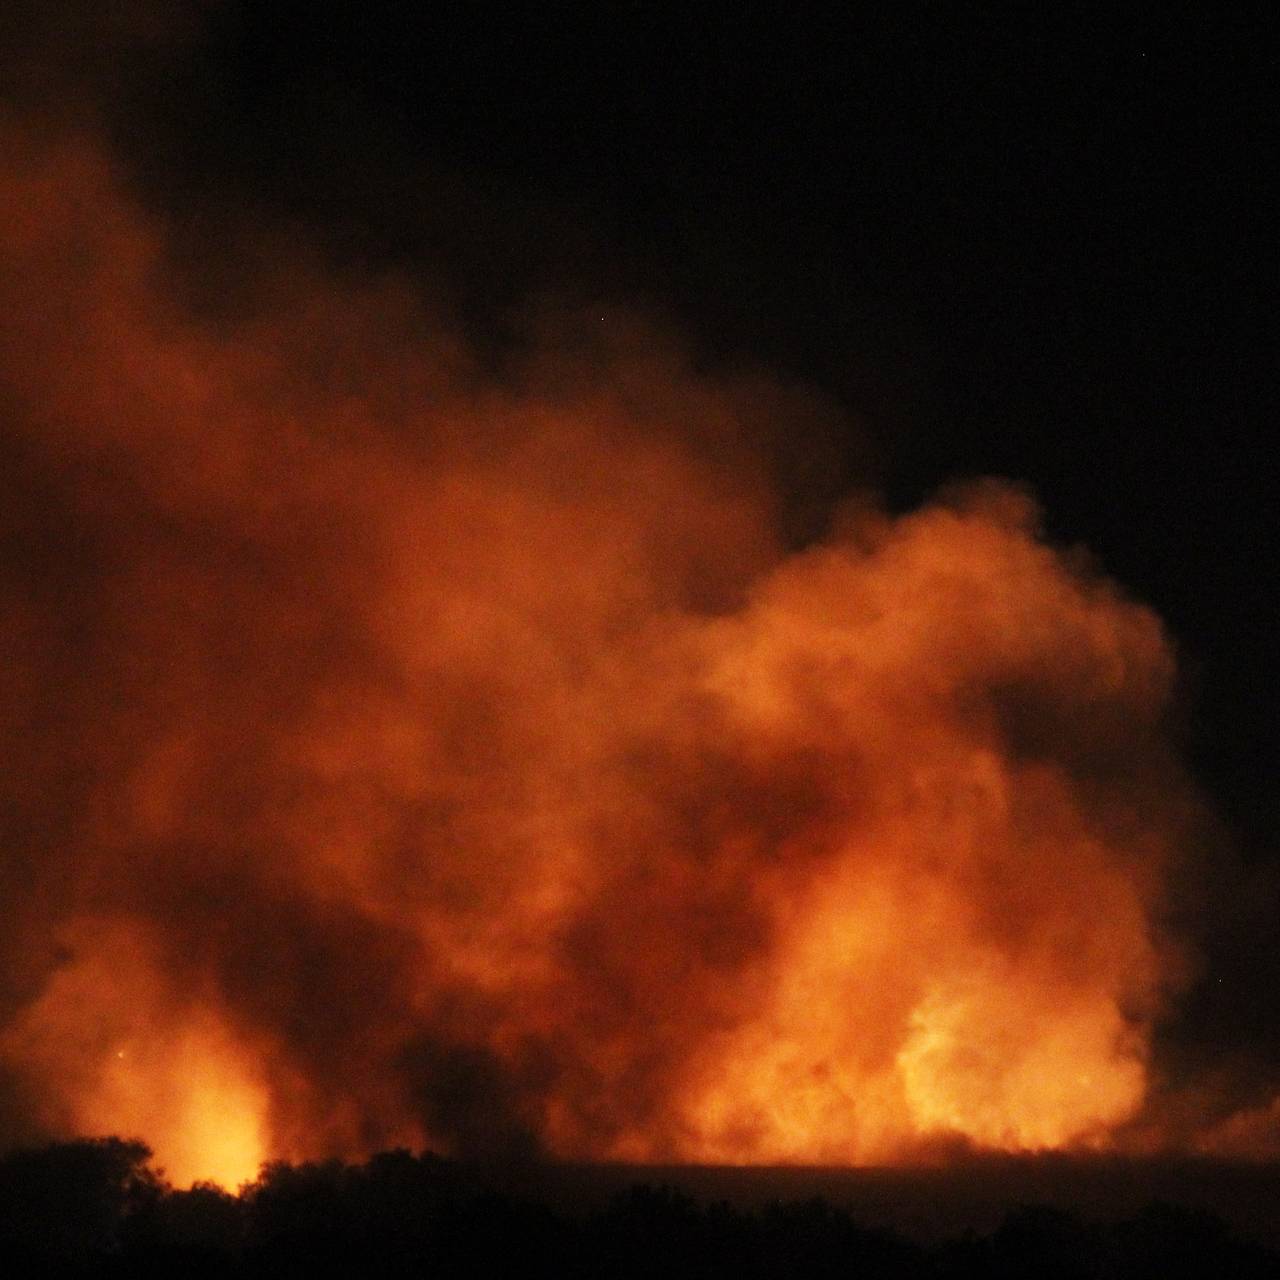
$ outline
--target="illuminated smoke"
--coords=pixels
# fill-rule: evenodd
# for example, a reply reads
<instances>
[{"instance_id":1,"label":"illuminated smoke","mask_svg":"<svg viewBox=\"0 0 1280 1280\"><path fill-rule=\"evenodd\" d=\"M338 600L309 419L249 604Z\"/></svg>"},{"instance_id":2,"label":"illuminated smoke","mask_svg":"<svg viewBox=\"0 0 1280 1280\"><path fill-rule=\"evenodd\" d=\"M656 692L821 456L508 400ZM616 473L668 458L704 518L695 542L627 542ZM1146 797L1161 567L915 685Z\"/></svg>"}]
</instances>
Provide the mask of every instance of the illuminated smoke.
<instances>
[{"instance_id":1,"label":"illuminated smoke","mask_svg":"<svg viewBox=\"0 0 1280 1280\"><path fill-rule=\"evenodd\" d=\"M89 144L47 145L10 129L0 213L3 407L0 732L5 752L1 1052L12 1136L116 1131L143 1136L175 1177L247 1178L264 1156L353 1155L398 1142L469 1154L748 1161L900 1161L960 1143L1011 1150L1107 1146L1145 1104L1152 1031L1180 964L1157 924L1194 804L1164 742L1172 663L1158 620L1082 562L1038 541L1033 503L1008 485L974 485L898 519L857 497L818 544L793 552L777 532L787 497L771 459L828 412L813 399L754 378L704 377L641 322L561 323L554 340L491 375L399 282L339 288L298 255L212 316L178 302L163 245Z\"/></svg>"}]
</instances>

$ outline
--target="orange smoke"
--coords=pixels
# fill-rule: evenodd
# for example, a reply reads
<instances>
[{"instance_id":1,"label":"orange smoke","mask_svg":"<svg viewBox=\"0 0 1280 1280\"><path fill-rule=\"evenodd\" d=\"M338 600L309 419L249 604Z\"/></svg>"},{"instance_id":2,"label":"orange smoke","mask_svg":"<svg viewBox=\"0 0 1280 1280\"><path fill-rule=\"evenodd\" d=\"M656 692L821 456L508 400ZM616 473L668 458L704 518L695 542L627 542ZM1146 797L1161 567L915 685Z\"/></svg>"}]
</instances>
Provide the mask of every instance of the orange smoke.
<instances>
[{"instance_id":1,"label":"orange smoke","mask_svg":"<svg viewBox=\"0 0 1280 1280\"><path fill-rule=\"evenodd\" d=\"M1167 876L1195 807L1162 734L1173 666L1159 622L1082 562L1037 541L1033 505L1011 487L986 483L896 519L859 497L818 544L790 550L778 532L786 498L773 459L828 414L814 398L754 378L706 377L639 322L572 326L492 373L397 280L340 288L299 254L237 273L214 308L180 302L170 253L90 144L43 144L10 129L0 207L4 487L0 736L7 757L0 1058L19 1110L43 1133L138 1133L175 1178L247 1179L261 1158L358 1154L397 1142L469 1154L746 1162L907 1160L956 1141L1005 1150L1107 1148L1145 1105L1152 1031L1179 964L1159 928Z\"/></svg>"}]
</instances>

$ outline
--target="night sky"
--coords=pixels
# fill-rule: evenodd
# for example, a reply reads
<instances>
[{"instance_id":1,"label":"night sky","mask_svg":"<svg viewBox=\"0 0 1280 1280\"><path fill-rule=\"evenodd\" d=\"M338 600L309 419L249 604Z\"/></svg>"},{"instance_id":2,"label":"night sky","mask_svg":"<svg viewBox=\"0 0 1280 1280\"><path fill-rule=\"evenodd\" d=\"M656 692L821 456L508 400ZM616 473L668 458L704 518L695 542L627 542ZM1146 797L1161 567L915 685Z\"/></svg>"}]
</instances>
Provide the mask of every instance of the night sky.
<instances>
[{"instance_id":1,"label":"night sky","mask_svg":"<svg viewBox=\"0 0 1280 1280\"><path fill-rule=\"evenodd\" d=\"M226 245L304 242L337 280L393 274L435 305L495 370L522 346L546 298L609 327L639 310L679 336L699 372L753 371L820 396L831 412L775 446L786 481L785 539L799 549L822 536L841 497L856 486L878 490L891 513L907 512L956 479L1002 476L1035 494L1052 545L1077 548L1167 624L1179 671L1170 732L1208 806L1194 867L1179 874L1171 910L1198 958L1158 1041L1168 1070L1211 1074L1240 1106L1265 1106L1280 1080L1280 851L1274 835L1278 713L1272 549L1279 533L1274 456L1277 331L1275 96L1279 64L1274 20L1176 6L1144 17L1031 7L1012 19L970 7L867 6L890 15L860 17L836 6L752 5L726 17L703 5L324 6L282 3L133 8L114 21L73 5L54 18L19 4L5 20L8 112L50 130L91 127L106 138L131 197L167 230L178 291L216 317L238 286L223 266Z\"/></svg>"}]
</instances>

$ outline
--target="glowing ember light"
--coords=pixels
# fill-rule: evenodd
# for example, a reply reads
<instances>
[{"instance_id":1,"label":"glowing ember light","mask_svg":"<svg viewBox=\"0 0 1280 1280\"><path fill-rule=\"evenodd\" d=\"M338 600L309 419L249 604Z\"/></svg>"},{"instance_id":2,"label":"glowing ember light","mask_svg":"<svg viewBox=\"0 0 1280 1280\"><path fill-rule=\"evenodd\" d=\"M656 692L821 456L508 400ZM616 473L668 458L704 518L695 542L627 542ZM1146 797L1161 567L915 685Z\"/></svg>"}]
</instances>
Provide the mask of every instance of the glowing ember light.
<instances>
[{"instance_id":1,"label":"glowing ember light","mask_svg":"<svg viewBox=\"0 0 1280 1280\"><path fill-rule=\"evenodd\" d=\"M245 1053L228 1028L209 1009L170 1009L164 982L154 969L155 953L128 928L98 923L82 926L67 936L83 957L63 967L22 1020L7 1029L3 1046L7 1058L59 1080L62 1089L46 1093L48 1127L86 1135L119 1134L142 1137L154 1150L156 1162L177 1186L210 1179L232 1189L254 1177L267 1152L264 1119L269 1100ZM111 1047L121 1028L128 1028L125 1047Z\"/></svg>"},{"instance_id":2,"label":"glowing ember light","mask_svg":"<svg viewBox=\"0 0 1280 1280\"><path fill-rule=\"evenodd\" d=\"M214 1181L232 1190L255 1177L266 1153L261 1121L266 1099L264 1093L245 1076L222 1032L210 1026L195 1026L180 1033L171 1042L140 1052L127 1068L105 1070L96 1090L83 1100L77 1127L86 1132L127 1132L145 1134L155 1153L156 1163L176 1186L187 1186L196 1181Z\"/></svg>"}]
</instances>

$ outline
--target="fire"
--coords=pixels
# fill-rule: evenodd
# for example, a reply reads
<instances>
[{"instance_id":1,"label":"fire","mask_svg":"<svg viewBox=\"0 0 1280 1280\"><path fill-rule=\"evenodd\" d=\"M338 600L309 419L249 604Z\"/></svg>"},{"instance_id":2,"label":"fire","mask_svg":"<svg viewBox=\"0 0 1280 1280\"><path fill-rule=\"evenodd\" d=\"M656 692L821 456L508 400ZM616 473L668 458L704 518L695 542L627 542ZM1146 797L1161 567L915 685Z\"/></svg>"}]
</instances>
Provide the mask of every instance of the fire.
<instances>
[{"instance_id":1,"label":"fire","mask_svg":"<svg viewBox=\"0 0 1280 1280\"><path fill-rule=\"evenodd\" d=\"M101 1072L99 1089L85 1097L75 1127L85 1133L139 1132L150 1135L165 1175L176 1185L183 1186L206 1179L232 1189L253 1180L267 1155L261 1124L267 1098L238 1060L239 1052L218 1030L195 1026L184 1031L172 1041L117 1051L117 1062L107 1062Z\"/></svg>"},{"instance_id":2,"label":"fire","mask_svg":"<svg viewBox=\"0 0 1280 1280\"><path fill-rule=\"evenodd\" d=\"M207 1179L234 1188L254 1178L267 1153L262 1126L268 1097L241 1045L208 1005L173 1002L154 968L155 954L128 928L113 922L84 923L65 940L83 958L66 961L21 1018L6 1030L3 1049L9 1062L19 1063L35 1077L58 1083L44 1092L45 1122L51 1131L67 1130L82 1135L112 1134L145 1135L167 1177L179 1187Z\"/></svg>"},{"instance_id":3,"label":"fire","mask_svg":"<svg viewBox=\"0 0 1280 1280\"><path fill-rule=\"evenodd\" d=\"M779 532L787 496L770 445L831 416L814 397L753 378L707 377L644 325L550 343L494 377L397 282L341 290L302 260L275 262L261 301L215 319L185 310L166 287L167 250L91 146L45 148L15 144L0 198L0 226L13 250L0 290L12 337L0 358L7 410L2 444L18 489L5 509L0 734L23 769L8 778L9 899L0 1059L46 1133L122 1132L149 1140L172 1177L240 1183L267 1157L358 1154L396 1142L466 1153L667 1160L870 1162L913 1159L940 1142L1012 1150L1106 1148L1147 1103L1151 1036L1179 973L1177 949L1159 928L1167 881L1197 807L1164 736L1173 662L1159 620L1082 561L1038 540L1034 504L1009 485L972 486L897 518L863 494L814 545L796 551Z\"/></svg>"}]
</instances>

